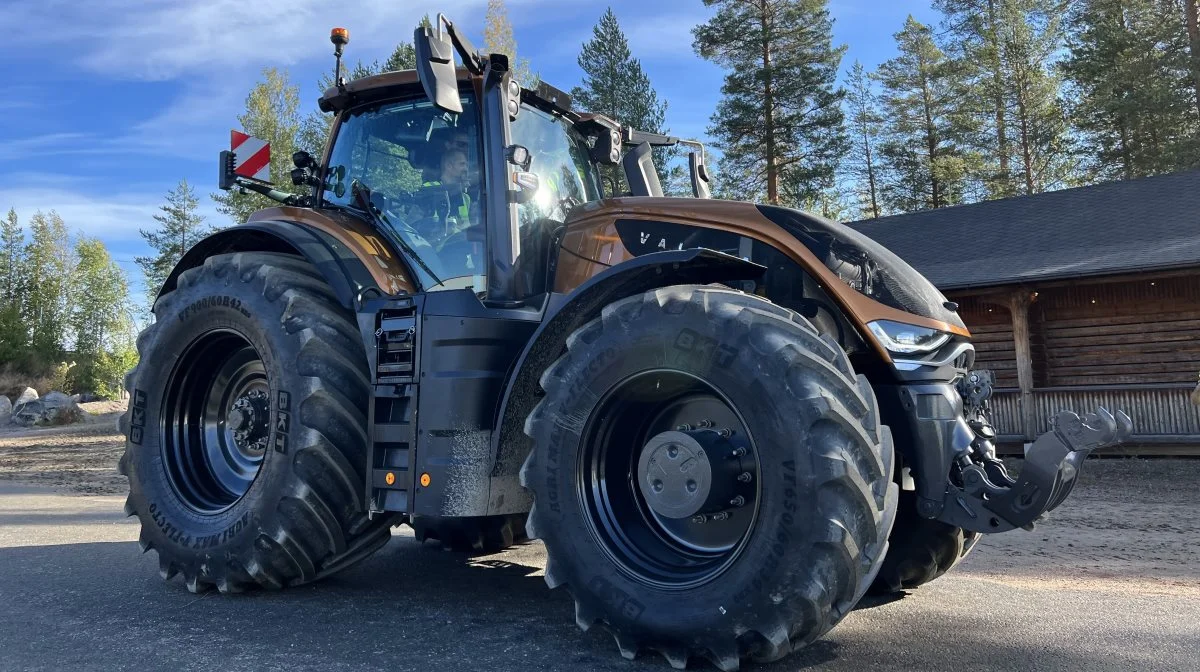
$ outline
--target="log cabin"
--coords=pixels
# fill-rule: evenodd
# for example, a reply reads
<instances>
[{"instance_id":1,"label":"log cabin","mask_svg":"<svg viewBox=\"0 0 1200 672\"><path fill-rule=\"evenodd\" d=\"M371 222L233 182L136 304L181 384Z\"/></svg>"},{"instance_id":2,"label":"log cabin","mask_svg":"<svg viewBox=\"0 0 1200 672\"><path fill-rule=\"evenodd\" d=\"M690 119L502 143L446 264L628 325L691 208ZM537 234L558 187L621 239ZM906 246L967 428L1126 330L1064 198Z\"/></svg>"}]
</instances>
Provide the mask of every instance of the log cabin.
<instances>
[{"instance_id":1,"label":"log cabin","mask_svg":"<svg viewBox=\"0 0 1200 672\"><path fill-rule=\"evenodd\" d=\"M998 382L990 405L1004 453L1020 452L1022 445L1048 429L1051 416L1062 408L1080 412L1100 406L1127 411L1135 422L1133 439L1112 450L1123 454L1200 455L1200 410L1188 401L1200 375L1200 170L887 217L849 224L891 249L925 275L954 302L976 342L976 368L992 369Z\"/></svg>"}]
</instances>

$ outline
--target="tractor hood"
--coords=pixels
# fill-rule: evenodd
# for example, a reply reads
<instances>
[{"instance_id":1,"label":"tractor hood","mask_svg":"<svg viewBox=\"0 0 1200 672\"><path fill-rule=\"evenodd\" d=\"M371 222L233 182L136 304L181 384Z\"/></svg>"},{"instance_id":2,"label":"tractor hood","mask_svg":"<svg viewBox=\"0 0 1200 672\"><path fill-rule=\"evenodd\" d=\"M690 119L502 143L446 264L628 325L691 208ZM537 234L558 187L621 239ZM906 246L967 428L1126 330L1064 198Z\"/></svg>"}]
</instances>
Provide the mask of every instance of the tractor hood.
<instances>
[{"instance_id":1,"label":"tractor hood","mask_svg":"<svg viewBox=\"0 0 1200 672\"><path fill-rule=\"evenodd\" d=\"M883 304L911 313L964 328L960 317L951 309L945 296L927 279L897 255L867 236L843 224L833 222L799 210L773 206L756 206L763 215L795 237L844 282L860 293Z\"/></svg>"},{"instance_id":2,"label":"tractor hood","mask_svg":"<svg viewBox=\"0 0 1200 672\"><path fill-rule=\"evenodd\" d=\"M562 247L573 254L606 267L649 252L690 247L712 247L712 241L699 231L712 229L759 240L781 250L814 271L821 282L846 285L854 291L836 292L862 326L873 320L890 320L970 337L960 317L947 304L947 298L924 277L890 250L851 228L799 210L728 200L654 197L622 197L587 203L575 209L568 218ZM561 285L570 288L583 278L572 278ZM632 236L623 222L637 222Z\"/></svg>"}]
</instances>

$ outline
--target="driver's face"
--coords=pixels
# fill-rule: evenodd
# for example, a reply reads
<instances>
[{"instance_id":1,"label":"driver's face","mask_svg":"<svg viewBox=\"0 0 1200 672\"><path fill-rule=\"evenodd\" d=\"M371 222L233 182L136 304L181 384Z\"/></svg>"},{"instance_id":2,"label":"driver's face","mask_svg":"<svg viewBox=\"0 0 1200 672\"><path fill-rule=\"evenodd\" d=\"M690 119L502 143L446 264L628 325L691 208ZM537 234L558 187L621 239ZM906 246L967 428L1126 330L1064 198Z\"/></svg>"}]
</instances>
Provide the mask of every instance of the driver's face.
<instances>
[{"instance_id":1,"label":"driver's face","mask_svg":"<svg viewBox=\"0 0 1200 672\"><path fill-rule=\"evenodd\" d=\"M467 171L467 160L465 155L460 152L450 152L443 158L442 171L442 180L445 182L461 182L465 176Z\"/></svg>"}]
</instances>

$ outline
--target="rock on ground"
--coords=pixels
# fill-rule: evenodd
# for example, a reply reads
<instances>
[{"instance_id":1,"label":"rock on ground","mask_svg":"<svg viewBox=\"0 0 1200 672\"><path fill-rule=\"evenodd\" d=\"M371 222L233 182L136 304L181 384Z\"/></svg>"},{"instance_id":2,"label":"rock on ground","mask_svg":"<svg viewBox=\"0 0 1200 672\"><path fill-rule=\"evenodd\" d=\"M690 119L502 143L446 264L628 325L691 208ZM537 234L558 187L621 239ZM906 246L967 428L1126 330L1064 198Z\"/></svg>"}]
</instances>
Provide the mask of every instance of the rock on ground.
<instances>
[{"instance_id":1,"label":"rock on ground","mask_svg":"<svg viewBox=\"0 0 1200 672\"><path fill-rule=\"evenodd\" d=\"M38 393L32 388L26 387L12 404L14 408L30 401L37 400L39 397Z\"/></svg>"},{"instance_id":2,"label":"rock on ground","mask_svg":"<svg viewBox=\"0 0 1200 672\"><path fill-rule=\"evenodd\" d=\"M25 427L38 426L51 426L68 424L80 421L85 416L81 408L67 395L61 392L50 392L45 397L32 399L15 405L12 412L11 422Z\"/></svg>"}]
</instances>

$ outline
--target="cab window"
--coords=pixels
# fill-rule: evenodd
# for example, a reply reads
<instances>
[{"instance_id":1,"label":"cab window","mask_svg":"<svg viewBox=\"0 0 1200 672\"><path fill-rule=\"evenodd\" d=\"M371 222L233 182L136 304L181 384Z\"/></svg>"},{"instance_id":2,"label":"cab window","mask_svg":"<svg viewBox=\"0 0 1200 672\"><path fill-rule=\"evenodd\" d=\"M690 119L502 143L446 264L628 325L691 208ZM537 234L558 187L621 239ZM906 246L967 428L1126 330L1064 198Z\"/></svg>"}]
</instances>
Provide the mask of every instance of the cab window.
<instances>
[{"instance_id":1,"label":"cab window","mask_svg":"<svg viewBox=\"0 0 1200 672\"><path fill-rule=\"evenodd\" d=\"M462 114L445 113L426 100L393 102L367 106L347 113L339 127L323 184L322 204L361 213L369 205L388 235L402 240L420 260L413 268L425 290L454 289L469 287L482 288L485 271L481 160L475 99L464 95Z\"/></svg>"}]
</instances>

